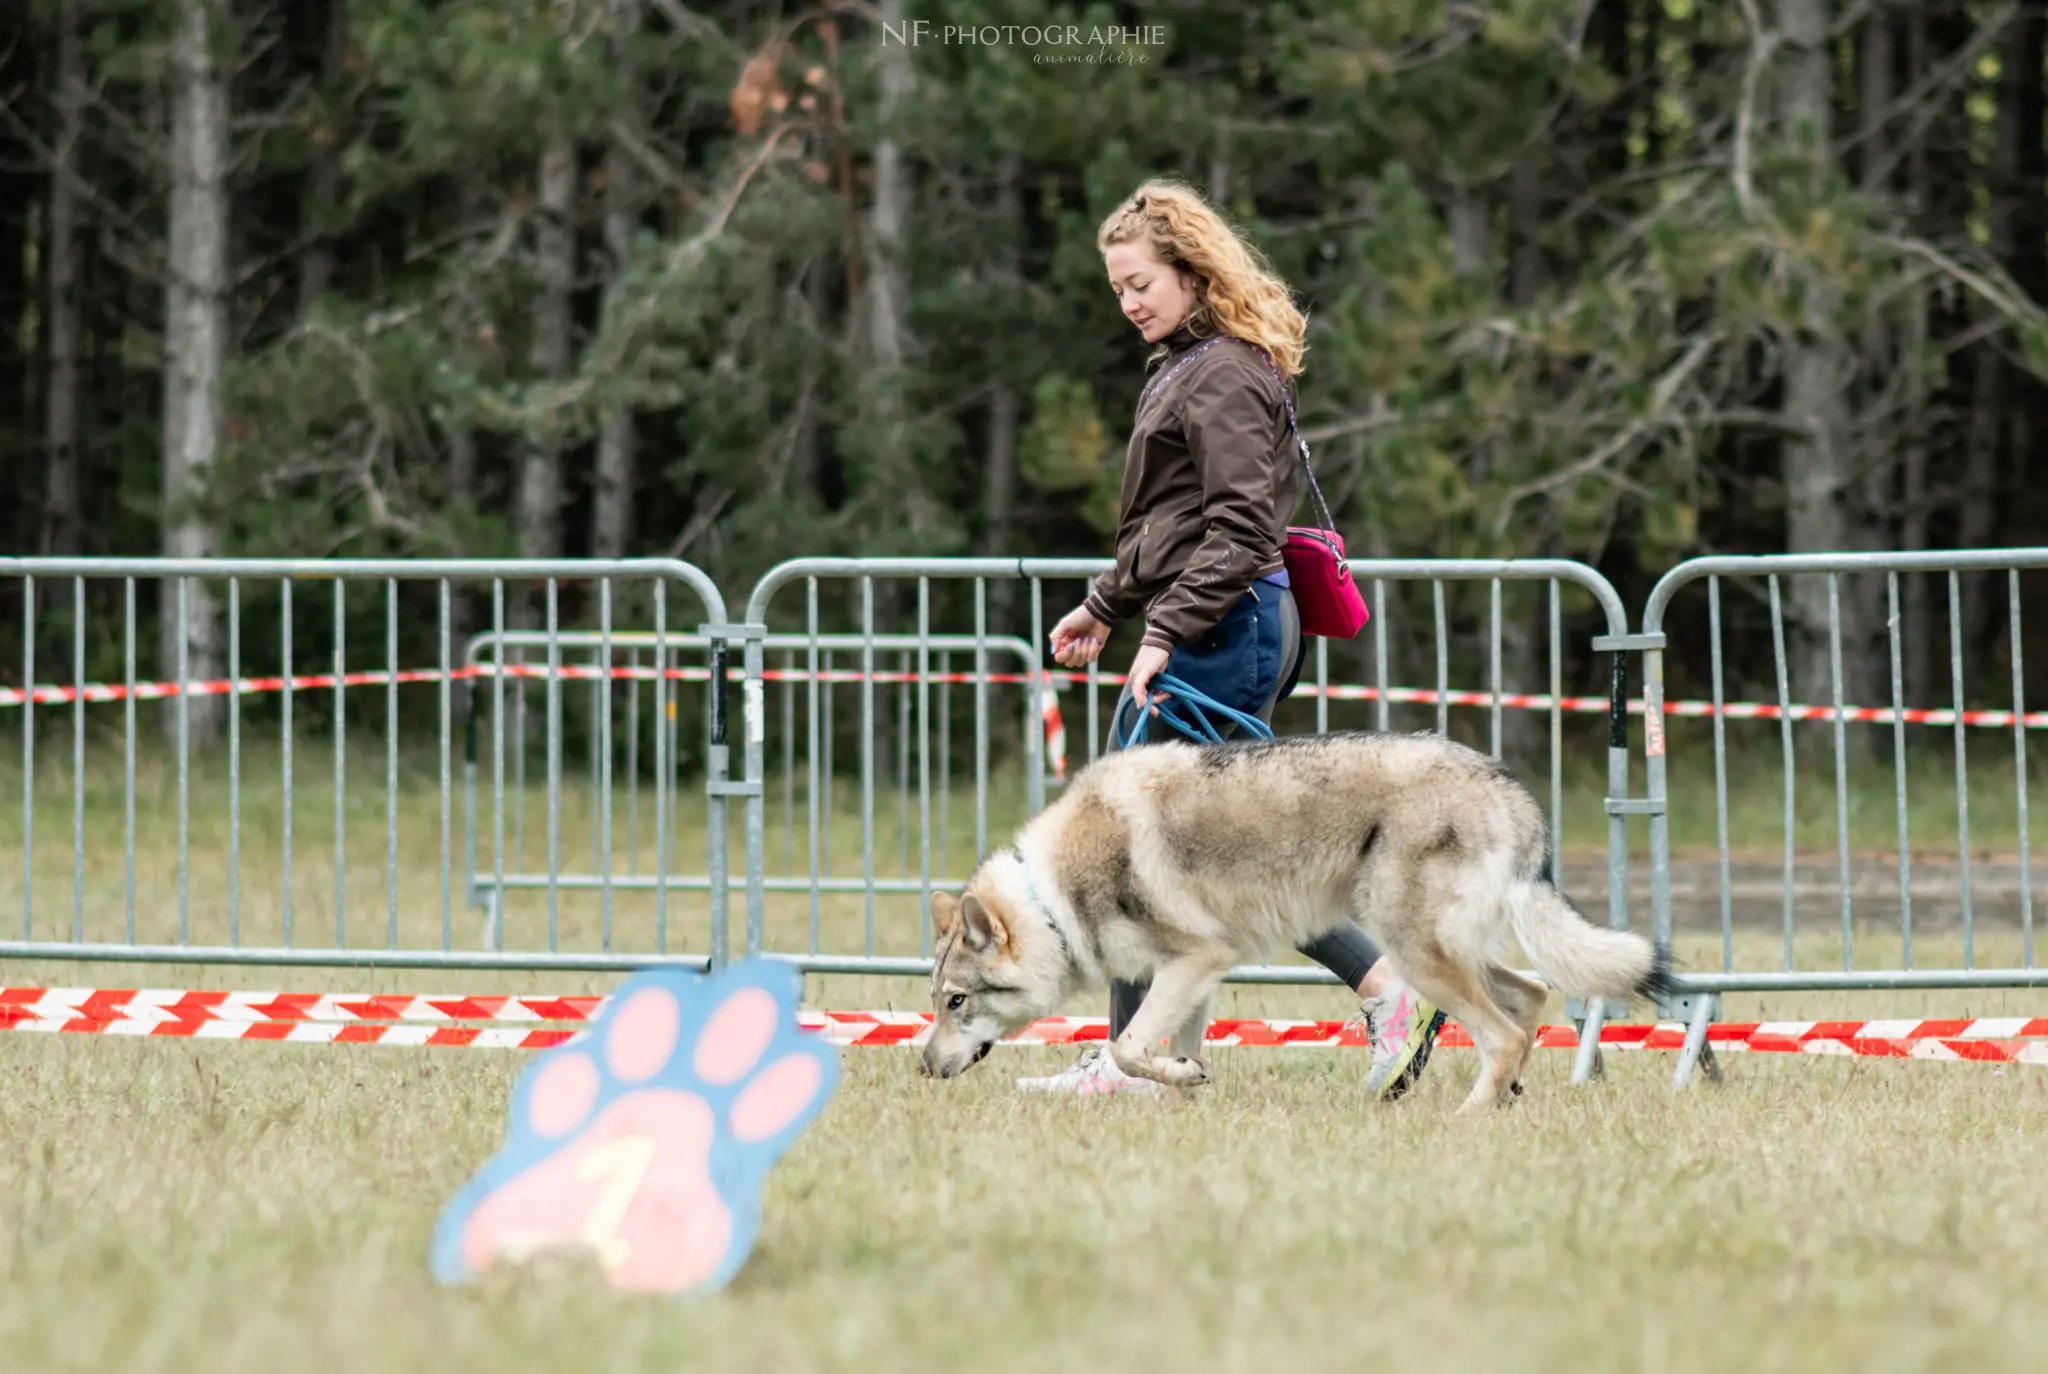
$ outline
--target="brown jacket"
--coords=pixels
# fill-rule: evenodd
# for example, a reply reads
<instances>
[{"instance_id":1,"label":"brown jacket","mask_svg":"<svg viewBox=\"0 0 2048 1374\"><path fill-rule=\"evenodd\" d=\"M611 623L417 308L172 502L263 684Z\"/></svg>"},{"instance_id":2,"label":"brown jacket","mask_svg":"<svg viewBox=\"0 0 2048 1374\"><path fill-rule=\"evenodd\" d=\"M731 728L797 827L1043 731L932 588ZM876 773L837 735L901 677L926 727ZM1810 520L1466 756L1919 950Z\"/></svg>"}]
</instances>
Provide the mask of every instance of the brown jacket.
<instances>
[{"instance_id":1,"label":"brown jacket","mask_svg":"<svg viewBox=\"0 0 2048 1374\"><path fill-rule=\"evenodd\" d=\"M1197 639L1213 627L1258 577L1281 570L1286 524L1298 494L1298 450L1285 411L1279 377L1258 352L1239 340L1222 341L1173 371L1201 342L1182 327L1166 339L1169 351L1152 375L1137 408L1122 488L1114 567L1098 577L1084 605L1108 625L1143 613L1148 623L1143 643L1170 649Z\"/></svg>"}]
</instances>

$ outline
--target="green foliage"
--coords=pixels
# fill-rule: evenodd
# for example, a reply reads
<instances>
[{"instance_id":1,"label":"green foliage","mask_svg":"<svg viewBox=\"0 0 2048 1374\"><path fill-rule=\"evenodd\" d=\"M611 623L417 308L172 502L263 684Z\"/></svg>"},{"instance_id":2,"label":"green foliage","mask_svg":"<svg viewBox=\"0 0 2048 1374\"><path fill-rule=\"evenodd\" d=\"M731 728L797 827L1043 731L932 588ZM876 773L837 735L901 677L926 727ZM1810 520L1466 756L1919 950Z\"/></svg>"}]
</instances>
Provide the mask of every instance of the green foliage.
<instances>
[{"instance_id":1,"label":"green foliage","mask_svg":"<svg viewBox=\"0 0 2048 1374\"><path fill-rule=\"evenodd\" d=\"M957 552L987 547L985 486L998 394L1019 399L1012 542L1052 552L1101 552L1115 520L1122 444L1146 355L1105 287L1095 234L1102 215L1146 175L1173 173L1212 190L1287 278L1312 321L1302 404L1337 517L1357 546L1397 554L1551 554L1664 563L1705 543L1736 480L1714 469L1733 444L1782 440L1754 418L1780 402L1787 347L1818 332L1849 341L1889 328L1895 352L1851 381L1870 391L1907 376L1950 388L1951 340L1899 327L1930 300L2048 376L2048 322L1960 222L1862 184L1855 157L1824 164L1778 109L1784 51L1762 75L1739 185L1735 141L1752 48L1738 8L1687 1L1298 0L1282 5L1207 3L1141 15L1166 41L1084 49L1115 61L1065 63L1066 44L943 41L948 26L1129 26L1129 6L954 0L923 7L902 105L883 121L883 37L861 14L644 3L631 33L612 32L612 7L517 0L351 0L344 60L326 71L317 27L285 9L236 0L237 339L225 402L229 438L206 495L229 552L507 553L520 454L545 439L565 452L564 548L583 548L597 436L610 415L638 417L633 551L683 553L731 587L792 552ZM99 222L138 274L151 270L165 201L160 129L170 8L159 0L91 0L90 58L106 104L93 123L93 166L128 159L135 204ZM133 382L98 431L129 543L147 543L157 512L150 392L162 363L154 321L110 295L95 317L105 369ZM577 148L573 328L566 376L535 367L539 156L559 138ZM878 150L888 140L901 166L902 369L884 373L871 344ZM1914 98L1982 156L1996 115L1996 69L1968 65ZM295 309L300 257L317 240L335 259L325 295ZM627 243L608 243L605 216L615 174L638 188ZM307 179L334 158L336 204L313 206ZM474 480L456 485L456 452L475 453Z\"/></svg>"},{"instance_id":2,"label":"green foliage","mask_svg":"<svg viewBox=\"0 0 2048 1374\"><path fill-rule=\"evenodd\" d=\"M1111 453L1109 437L1086 382L1051 373L1040 380L1033 392L1033 417L1025 431L1020 448L1020 470L1025 479L1044 492L1066 492L1089 488L1097 483Z\"/></svg>"}]
</instances>

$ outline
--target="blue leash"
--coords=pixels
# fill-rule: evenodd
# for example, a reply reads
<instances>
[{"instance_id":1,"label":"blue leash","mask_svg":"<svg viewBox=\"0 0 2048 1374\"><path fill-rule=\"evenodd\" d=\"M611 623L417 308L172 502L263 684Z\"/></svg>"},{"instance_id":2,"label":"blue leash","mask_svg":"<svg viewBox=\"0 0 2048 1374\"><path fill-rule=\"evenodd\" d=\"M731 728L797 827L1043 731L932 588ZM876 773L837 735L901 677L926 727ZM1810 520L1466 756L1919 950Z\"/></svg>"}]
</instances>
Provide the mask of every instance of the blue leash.
<instances>
[{"instance_id":1,"label":"blue leash","mask_svg":"<svg viewBox=\"0 0 2048 1374\"><path fill-rule=\"evenodd\" d=\"M1161 717L1184 736L1198 743L1223 743L1225 739L1207 713L1213 712L1259 739L1273 739L1273 733L1270 727L1256 716L1226 706L1171 675L1162 673L1152 679L1151 688L1177 698L1191 709L1196 724L1191 725L1170 711L1161 710ZM1147 708L1139 708L1137 723L1121 747L1128 748L1146 741L1152 712Z\"/></svg>"}]
</instances>

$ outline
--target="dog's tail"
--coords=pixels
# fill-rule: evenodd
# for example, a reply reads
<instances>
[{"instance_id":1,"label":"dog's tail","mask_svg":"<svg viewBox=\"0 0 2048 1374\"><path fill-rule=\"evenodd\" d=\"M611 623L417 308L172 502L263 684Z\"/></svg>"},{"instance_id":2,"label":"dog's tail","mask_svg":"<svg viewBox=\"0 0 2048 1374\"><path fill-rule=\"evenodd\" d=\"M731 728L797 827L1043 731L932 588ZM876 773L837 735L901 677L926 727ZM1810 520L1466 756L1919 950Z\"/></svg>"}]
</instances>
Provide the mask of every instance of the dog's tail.
<instances>
[{"instance_id":1,"label":"dog's tail","mask_svg":"<svg viewBox=\"0 0 2048 1374\"><path fill-rule=\"evenodd\" d=\"M1630 996L1656 996L1667 988L1668 958L1641 935L1592 925L1552 883L1540 879L1516 882L1508 895L1507 908L1511 925L1526 954L1552 986L1572 996L1625 1003Z\"/></svg>"}]
</instances>

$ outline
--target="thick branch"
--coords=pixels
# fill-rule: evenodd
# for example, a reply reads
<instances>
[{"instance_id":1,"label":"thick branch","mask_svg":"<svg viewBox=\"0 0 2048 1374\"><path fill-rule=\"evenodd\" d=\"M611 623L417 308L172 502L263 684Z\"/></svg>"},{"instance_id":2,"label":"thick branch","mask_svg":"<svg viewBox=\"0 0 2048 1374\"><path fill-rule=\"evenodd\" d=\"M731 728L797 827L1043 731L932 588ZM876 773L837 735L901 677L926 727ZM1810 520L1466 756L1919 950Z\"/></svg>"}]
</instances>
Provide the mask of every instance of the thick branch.
<instances>
[{"instance_id":1,"label":"thick branch","mask_svg":"<svg viewBox=\"0 0 2048 1374\"><path fill-rule=\"evenodd\" d=\"M1509 490L1495 519L1494 535L1504 534L1519 503L1529 498L1549 494L1599 470L1640 442L1653 428L1662 423L1674 396L1712 352L1715 341L1711 336L1696 339L1677 363L1658 380L1648 408L1608 441L1586 457L1565 468Z\"/></svg>"}]
</instances>

